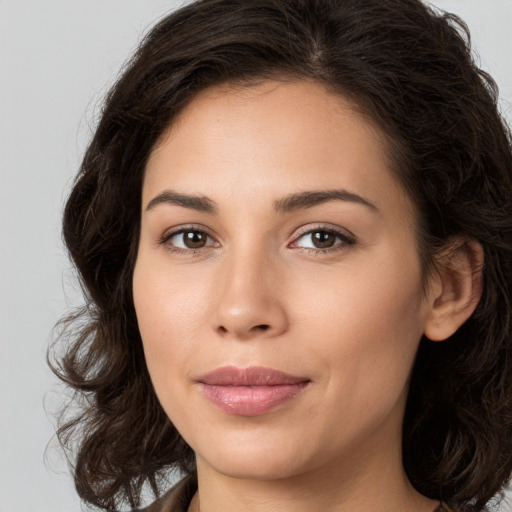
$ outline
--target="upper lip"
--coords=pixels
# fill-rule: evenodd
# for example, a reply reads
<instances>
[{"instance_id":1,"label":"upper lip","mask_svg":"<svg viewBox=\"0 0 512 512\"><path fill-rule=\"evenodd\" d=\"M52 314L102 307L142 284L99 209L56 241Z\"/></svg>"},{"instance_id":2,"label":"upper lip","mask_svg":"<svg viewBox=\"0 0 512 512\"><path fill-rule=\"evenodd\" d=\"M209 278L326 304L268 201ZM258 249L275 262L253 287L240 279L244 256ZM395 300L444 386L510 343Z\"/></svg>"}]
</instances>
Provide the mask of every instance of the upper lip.
<instances>
[{"instance_id":1,"label":"upper lip","mask_svg":"<svg viewBox=\"0 0 512 512\"><path fill-rule=\"evenodd\" d=\"M198 379L199 382L207 385L226 386L267 386L290 385L308 382L310 379L294 376L271 368L254 366L243 368L239 368L231 366L225 366L213 370L205 374Z\"/></svg>"}]
</instances>

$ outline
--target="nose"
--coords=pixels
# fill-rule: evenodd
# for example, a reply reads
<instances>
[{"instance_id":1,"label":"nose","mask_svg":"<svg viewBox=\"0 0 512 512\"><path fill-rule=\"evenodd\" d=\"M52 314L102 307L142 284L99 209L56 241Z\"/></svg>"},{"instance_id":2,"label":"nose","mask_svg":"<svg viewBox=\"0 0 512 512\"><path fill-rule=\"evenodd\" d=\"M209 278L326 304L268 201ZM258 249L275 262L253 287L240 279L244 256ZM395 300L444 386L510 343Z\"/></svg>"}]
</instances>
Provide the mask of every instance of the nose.
<instances>
[{"instance_id":1,"label":"nose","mask_svg":"<svg viewBox=\"0 0 512 512\"><path fill-rule=\"evenodd\" d=\"M288 317L284 297L285 291L282 275L269 258L254 253L250 256L246 255L233 255L223 263L223 270L217 275L218 295L214 327L218 334L223 337L241 340L249 340L257 338L275 338L286 331L288 327Z\"/></svg>"}]
</instances>

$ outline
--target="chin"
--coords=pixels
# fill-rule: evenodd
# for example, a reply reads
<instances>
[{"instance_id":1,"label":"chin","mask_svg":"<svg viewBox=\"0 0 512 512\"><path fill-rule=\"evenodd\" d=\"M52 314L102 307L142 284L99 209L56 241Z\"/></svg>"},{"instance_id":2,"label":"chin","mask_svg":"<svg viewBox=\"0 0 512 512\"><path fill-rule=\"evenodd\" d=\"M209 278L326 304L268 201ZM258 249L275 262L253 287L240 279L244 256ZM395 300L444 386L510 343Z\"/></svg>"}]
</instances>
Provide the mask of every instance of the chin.
<instances>
[{"instance_id":1,"label":"chin","mask_svg":"<svg viewBox=\"0 0 512 512\"><path fill-rule=\"evenodd\" d=\"M225 453L217 458L212 460L208 459L203 459L207 465L211 467L217 472L227 477L237 479L261 481L282 480L295 476L304 471L303 464L297 464L297 456L283 457L276 457L270 450L267 450L254 456L249 456L245 454L238 454L234 453L227 456Z\"/></svg>"},{"instance_id":2,"label":"chin","mask_svg":"<svg viewBox=\"0 0 512 512\"><path fill-rule=\"evenodd\" d=\"M279 435L279 429L275 429L274 432L249 432L245 431L221 435L216 440L212 438L202 446L193 446L199 465L203 463L212 468L217 472L231 478L257 480L255 481L286 479L307 471L312 461L318 458L324 458L320 453L315 456L315 446L309 447L305 446L289 432L285 435ZM297 446L303 446L298 451Z\"/></svg>"}]
</instances>

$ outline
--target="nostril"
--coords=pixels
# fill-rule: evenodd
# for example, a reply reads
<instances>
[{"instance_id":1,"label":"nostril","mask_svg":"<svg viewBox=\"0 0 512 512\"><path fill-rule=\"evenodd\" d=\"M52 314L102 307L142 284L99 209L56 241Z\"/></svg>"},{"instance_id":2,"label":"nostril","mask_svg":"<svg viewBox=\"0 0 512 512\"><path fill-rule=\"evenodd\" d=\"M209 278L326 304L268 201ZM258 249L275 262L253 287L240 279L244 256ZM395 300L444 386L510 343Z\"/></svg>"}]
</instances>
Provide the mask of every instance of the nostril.
<instances>
[{"instance_id":1,"label":"nostril","mask_svg":"<svg viewBox=\"0 0 512 512\"><path fill-rule=\"evenodd\" d=\"M270 325L266 324L258 324L260 325L256 325L251 328L246 332L251 332L253 333L257 331L261 331L262 332L266 331L270 329ZM218 325L218 331L223 334L230 332L230 330L221 324L219 327Z\"/></svg>"}]
</instances>

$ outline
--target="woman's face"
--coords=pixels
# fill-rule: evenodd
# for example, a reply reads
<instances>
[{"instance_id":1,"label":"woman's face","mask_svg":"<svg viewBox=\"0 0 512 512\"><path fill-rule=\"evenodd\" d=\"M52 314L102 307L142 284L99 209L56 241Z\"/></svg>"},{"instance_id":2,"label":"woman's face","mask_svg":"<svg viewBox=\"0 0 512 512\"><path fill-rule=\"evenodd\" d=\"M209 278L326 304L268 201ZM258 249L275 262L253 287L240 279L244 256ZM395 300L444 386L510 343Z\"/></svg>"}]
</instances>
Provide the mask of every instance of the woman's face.
<instances>
[{"instance_id":1,"label":"woman's face","mask_svg":"<svg viewBox=\"0 0 512 512\"><path fill-rule=\"evenodd\" d=\"M280 478L350 464L351 472L379 460L387 461L399 454L402 421L410 372L429 308L422 292L421 269L416 247L413 207L391 171L382 135L342 97L327 92L321 85L312 82L268 83L244 88L216 88L204 91L185 108L149 159L143 189L141 235L133 282L135 306L148 367L158 398L170 419L196 453L198 465L228 475L247 478Z\"/></svg>"}]
</instances>

